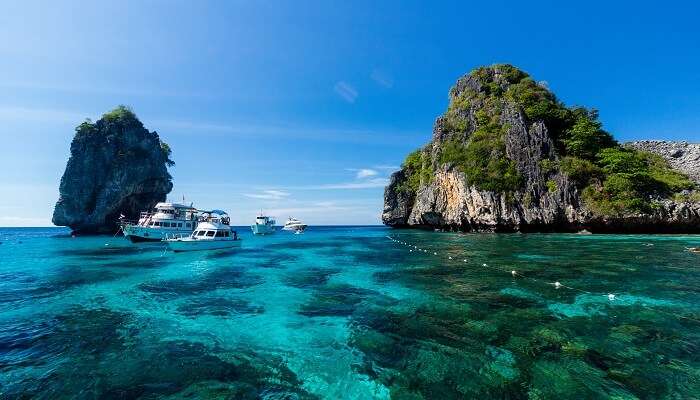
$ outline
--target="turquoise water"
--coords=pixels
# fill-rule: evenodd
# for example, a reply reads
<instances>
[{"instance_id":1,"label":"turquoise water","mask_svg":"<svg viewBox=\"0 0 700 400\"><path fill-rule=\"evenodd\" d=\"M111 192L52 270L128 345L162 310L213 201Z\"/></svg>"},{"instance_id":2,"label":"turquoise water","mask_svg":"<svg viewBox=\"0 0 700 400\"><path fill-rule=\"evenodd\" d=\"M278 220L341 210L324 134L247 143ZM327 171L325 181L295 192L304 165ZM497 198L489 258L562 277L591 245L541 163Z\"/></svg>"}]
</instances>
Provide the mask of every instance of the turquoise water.
<instances>
[{"instance_id":1,"label":"turquoise water","mask_svg":"<svg viewBox=\"0 0 700 400\"><path fill-rule=\"evenodd\" d=\"M209 398L324 399L573 398L697 398L700 390L700 256L685 249L700 245L700 236L469 235L393 230L377 227L312 228L304 235L279 234L256 238L243 228L243 249L227 252L169 253L159 244L134 246L120 237L70 237L65 230L54 228L0 229L0 398Z\"/></svg>"}]
</instances>

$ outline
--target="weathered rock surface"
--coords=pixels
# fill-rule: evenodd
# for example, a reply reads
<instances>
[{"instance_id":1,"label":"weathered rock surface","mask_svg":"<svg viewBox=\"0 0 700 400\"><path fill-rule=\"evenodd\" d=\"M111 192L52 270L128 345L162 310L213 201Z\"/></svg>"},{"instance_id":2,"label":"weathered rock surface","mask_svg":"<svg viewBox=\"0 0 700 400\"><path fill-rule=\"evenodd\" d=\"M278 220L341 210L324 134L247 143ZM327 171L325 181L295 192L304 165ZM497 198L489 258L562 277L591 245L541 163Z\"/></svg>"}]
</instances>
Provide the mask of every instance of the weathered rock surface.
<instances>
[{"instance_id":1,"label":"weathered rock surface","mask_svg":"<svg viewBox=\"0 0 700 400\"><path fill-rule=\"evenodd\" d=\"M515 162L525 182L520 189L509 193L480 190L468 181L466 175L453 165L436 163L431 180L422 179L419 188L413 193L400 189L406 182L408 173L405 167L393 174L384 194L383 224L394 227L484 232L548 231L573 232L585 229L594 232L700 232L700 203L688 201L659 200L651 213L630 213L624 216L606 217L593 214L583 203L579 189L567 175L559 171L543 170L541 160L561 160L547 126L543 122L528 121L521 109L505 98L502 101L501 125L506 127L505 142L507 157ZM673 167L696 178L700 175L698 146L685 143L638 142L635 147L664 155ZM446 122L447 114L438 118L434 125L432 139L424 149L436 159L449 140L467 141L474 132L474 122L482 105L474 101L462 109L464 120L472 122L466 132L456 132L448 127ZM449 94L455 100L463 91L484 92L482 82L470 74L460 78ZM499 69L495 68L489 71L498 83Z\"/></svg>"},{"instance_id":2,"label":"weathered rock surface","mask_svg":"<svg viewBox=\"0 0 700 400\"><path fill-rule=\"evenodd\" d=\"M119 107L94 123L87 121L76 128L76 134L71 144L71 154L60 184L60 196L53 213L53 224L61 226L68 226L76 233L106 233L116 231L120 213L131 219L137 218L140 212L152 208L157 202L165 200L172 187L171 177L166 167L173 163L169 159L170 148L160 140L157 133L148 131L130 110L124 107Z\"/></svg>"},{"instance_id":3,"label":"weathered rock surface","mask_svg":"<svg viewBox=\"0 0 700 400\"><path fill-rule=\"evenodd\" d=\"M670 141L648 140L627 142L625 146L639 150L654 153L663 157L675 169L687 175L695 181L700 183L700 143L689 143L685 141Z\"/></svg>"}]
</instances>

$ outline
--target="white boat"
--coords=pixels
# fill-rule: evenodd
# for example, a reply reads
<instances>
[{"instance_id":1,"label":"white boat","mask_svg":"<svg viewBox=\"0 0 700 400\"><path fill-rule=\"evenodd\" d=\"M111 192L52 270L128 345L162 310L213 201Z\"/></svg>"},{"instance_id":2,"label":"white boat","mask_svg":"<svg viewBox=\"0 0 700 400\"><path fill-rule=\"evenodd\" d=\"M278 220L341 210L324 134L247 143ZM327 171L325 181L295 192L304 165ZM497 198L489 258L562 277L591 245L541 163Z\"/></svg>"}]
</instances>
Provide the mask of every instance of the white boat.
<instances>
[{"instance_id":1,"label":"white boat","mask_svg":"<svg viewBox=\"0 0 700 400\"><path fill-rule=\"evenodd\" d=\"M293 231L296 233L300 233L304 232L307 227L307 224L302 223L301 221L295 218L291 217L290 217L285 224L282 229L285 230L289 231Z\"/></svg>"},{"instance_id":2,"label":"white boat","mask_svg":"<svg viewBox=\"0 0 700 400\"><path fill-rule=\"evenodd\" d=\"M123 233L131 242L160 241L168 235L189 235L196 228L198 212L192 205L188 205L165 202L158 202L151 212L142 212L137 222L120 219L120 224Z\"/></svg>"},{"instance_id":3,"label":"white boat","mask_svg":"<svg viewBox=\"0 0 700 400\"><path fill-rule=\"evenodd\" d=\"M275 224L276 222L272 217L266 216L262 214L256 217L255 222L251 227L253 234L260 235L273 234L276 230Z\"/></svg>"},{"instance_id":4,"label":"white boat","mask_svg":"<svg viewBox=\"0 0 700 400\"><path fill-rule=\"evenodd\" d=\"M200 220L192 234L188 236L178 236L166 237L164 241L170 249L176 252L204 250L217 250L234 248L241 246L241 240L235 231L230 227L230 220L228 216L224 211L218 210L201 211Z\"/></svg>"}]
</instances>

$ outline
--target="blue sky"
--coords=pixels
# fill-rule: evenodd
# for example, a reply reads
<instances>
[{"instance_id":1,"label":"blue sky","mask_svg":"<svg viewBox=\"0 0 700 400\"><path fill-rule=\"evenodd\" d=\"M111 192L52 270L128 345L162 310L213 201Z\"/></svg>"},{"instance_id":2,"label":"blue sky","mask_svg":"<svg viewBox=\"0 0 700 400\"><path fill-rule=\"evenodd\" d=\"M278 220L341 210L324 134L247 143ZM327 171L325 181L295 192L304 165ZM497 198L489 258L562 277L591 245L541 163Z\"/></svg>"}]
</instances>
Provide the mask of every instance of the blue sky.
<instances>
[{"instance_id":1,"label":"blue sky","mask_svg":"<svg viewBox=\"0 0 700 400\"><path fill-rule=\"evenodd\" d=\"M690 3L682 7L634 2L588 2L562 6L561 2L492 2L334 1L186 2L182 1L56 2L21 1L4 3L0 19L0 134L3 142L0 164L0 226L48 226L75 126L86 117L94 119L119 104L129 104L150 130L155 130L174 148L174 198L186 197L200 207L228 209L236 224L247 224L261 208L282 219L292 214L313 224L378 224L385 180L407 153L429 140L434 119L446 109L448 90L457 78L478 66L501 62L512 63L545 82L564 102L598 108L605 127L621 140L655 138L700 141L700 29L697 24L698 6Z\"/></svg>"}]
</instances>

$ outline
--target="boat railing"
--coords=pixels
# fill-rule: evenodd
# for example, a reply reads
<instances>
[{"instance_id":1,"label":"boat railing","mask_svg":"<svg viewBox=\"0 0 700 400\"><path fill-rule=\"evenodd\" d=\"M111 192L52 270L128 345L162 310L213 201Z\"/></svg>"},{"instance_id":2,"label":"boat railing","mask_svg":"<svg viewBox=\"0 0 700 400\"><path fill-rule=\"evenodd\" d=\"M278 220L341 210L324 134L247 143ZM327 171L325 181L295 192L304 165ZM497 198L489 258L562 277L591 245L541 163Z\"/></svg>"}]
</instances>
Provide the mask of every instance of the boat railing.
<instances>
[{"instance_id":1,"label":"boat railing","mask_svg":"<svg viewBox=\"0 0 700 400\"><path fill-rule=\"evenodd\" d=\"M165 240L175 240L180 239L187 238L191 236L191 234L177 233L166 233L163 238Z\"/></svg>"},{"instance_id":2,"label":"boat railing","mask_svg":"<svg viewBox=\"0 0 700 400\"><path fill-rule=\"evenodd\" d=\"M126 226L134 226L138 225L138 222L140 221L128 219L120 219L119 222L119 226L123 228Z\"/></svg>"}]
</instances>

